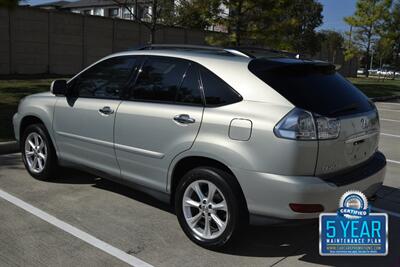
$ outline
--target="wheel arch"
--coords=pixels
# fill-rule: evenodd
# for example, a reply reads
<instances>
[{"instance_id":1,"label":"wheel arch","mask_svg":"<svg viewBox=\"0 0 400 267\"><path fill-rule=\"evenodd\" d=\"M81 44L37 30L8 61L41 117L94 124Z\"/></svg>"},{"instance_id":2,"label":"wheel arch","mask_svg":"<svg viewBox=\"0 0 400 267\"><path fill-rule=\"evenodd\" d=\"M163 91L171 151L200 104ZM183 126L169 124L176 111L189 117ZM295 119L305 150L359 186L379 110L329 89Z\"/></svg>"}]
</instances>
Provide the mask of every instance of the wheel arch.
<instances>
[{"instance_id":1,"label":"wheel arch","mask_svg":"<svg viewBox=\"0 0 400 267\"><path fill-rule=\"evenodd\" d=\"M25 114L20 121L19 128L19 139L21 143L22 141L22 137L26 128L30 125L38 123L38 124L42 124L45 128L47 132L56 151L57 157L58 155L58 149L57 149L55 140L51 130L51 125L48 121L44 120L39 116L36 114Z\"/></svg>"},{"instance_id":2,"label":"wheel arch","mask_svg":"<svg viewBox=\"0 0 400 267\"><path fill-rule=\"evenodd\" d=\"M19 130L20 128L20 141L22 137L22 136L24 133L24 132L28 126L34 124L39 123L45 125L45 124L38 116L32 115L25 115L21 120Z\"/></svg>"},{"instance_id":3,"label":"wheel arch","mask_svg":"<svg viewBox=\"0 0 400 267\"><path fill-rule=\"evenodd\" d=\"M233 181L232 181L239 190L241 195L240 197L244 205L248 214L247 202L244 195L243 191L237 178L231 169L224 163L218 160L214 159L210 157L202 156L187 156L181 158L173 165L172 170L169 177L170 177L167 190L169 190L170 194L170 200L172 205L174 202L176 189L180 181L187 172L192 169L198 167L204 166L216 168L224 171L228 173L233 177Z\"/></svg>"}]
</instances>

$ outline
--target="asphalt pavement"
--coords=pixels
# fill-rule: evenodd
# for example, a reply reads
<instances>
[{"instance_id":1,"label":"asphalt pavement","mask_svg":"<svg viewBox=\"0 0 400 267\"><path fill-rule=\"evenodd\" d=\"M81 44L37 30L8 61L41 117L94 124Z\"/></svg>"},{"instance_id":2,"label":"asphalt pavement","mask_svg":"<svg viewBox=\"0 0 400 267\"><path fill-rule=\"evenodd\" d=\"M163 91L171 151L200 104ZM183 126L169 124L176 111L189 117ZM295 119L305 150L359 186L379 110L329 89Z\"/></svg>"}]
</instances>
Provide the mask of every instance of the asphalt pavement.
<instances>
[{"instance_id":1,"label":"asphalt pavement","mask_svg":"<svg viewBox=\"0 0 400 267\"><path fill-rule=\"evenodd\" d=\"M389 213L389 255L385 257L321 257L318 252L318 222L313 222L300 225L282 225L263 227L250 227L243 232L242 238L231 247L219 252L206 250L189 241L180 228L176 217L168 206L145 194L104 179L73 170L66 170L51 182L43 182L31 178L25 170L19 154L13 154L0 156L0 266L187 266L306 266L317 265L340 266L400 266L400 103L376 103L380 111L381 131L380 148L389 160L384 186L378 193L378 197L372 205L378 210Z\"/></svg>"}]
</instances>

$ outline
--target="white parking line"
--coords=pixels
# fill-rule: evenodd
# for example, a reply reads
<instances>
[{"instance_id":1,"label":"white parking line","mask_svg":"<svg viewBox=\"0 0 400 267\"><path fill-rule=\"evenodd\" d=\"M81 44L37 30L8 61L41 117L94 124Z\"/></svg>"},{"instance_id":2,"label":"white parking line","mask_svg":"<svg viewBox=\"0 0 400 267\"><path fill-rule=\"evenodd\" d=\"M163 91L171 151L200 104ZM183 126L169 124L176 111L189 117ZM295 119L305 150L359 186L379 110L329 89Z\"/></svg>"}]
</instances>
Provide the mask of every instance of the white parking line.
<instances>
[{"instance_id":1,"label":"white parking line","mask_svg":"<svg viewBox=\"0 0 400 267\"><path fill-rule=\"evenodd\" d=\"M385 161L396 164L400 164L400 161L397 161L388 159Z\"/></svg>"},{"instance_id":2,"label":"white parking line","mask_svg":"<svg viewBox=\"0 0 400 267\"><path fill-rule=\"evenodd\" d=\"M60 220L53 216L31 205L18 198L13 196L6 192L0 189L0 197L5 200L13 204L37 217L70 234L95 247L111 255L132 266L141 267L151 267L153 266L117 248L112 246L104 241L100 240L93 236L65 222Z\"/></svg>"},{"instance_id":3,"label":"white parking line","mask_svg":"<svg viewBox=\"0 0 400 267\"><path fill-rule=\"evenodd\" d=\"M376 104L381 105L400 105L400 103L385 102L376 102Z\"/></svg>"},{"instance_id":4,"label":"white parking line","mask_svg":"<svg viewBox=\"0 0 400 267\"><path fill-rule=\"evenodd\" d=\"M400 110L386 109L382 108L384 109L380 108L378 108L378 111L389 111L396 112L400 112Z\"/></svg>"},{"instance_id":5,"label":"white parking line","mask_svg":"<svg viewBox=\"0 0 400 267\"><path fill-rule=\"evenodd\" d=\"M385 121L396 122L400 122L400 120L388 119L380 118L380 120Z\"/></svg>"},{"instance_id":6,"label":"white parking line","mask_svg":"<svg viewBox=\"0 0 400 267\"><path fill-rule=\"evenodd\" d=\"M385 133L380 133L382 134L380 135L393 137L400 138L400 135L389 134Z\"/></svg>"}]
</instances>

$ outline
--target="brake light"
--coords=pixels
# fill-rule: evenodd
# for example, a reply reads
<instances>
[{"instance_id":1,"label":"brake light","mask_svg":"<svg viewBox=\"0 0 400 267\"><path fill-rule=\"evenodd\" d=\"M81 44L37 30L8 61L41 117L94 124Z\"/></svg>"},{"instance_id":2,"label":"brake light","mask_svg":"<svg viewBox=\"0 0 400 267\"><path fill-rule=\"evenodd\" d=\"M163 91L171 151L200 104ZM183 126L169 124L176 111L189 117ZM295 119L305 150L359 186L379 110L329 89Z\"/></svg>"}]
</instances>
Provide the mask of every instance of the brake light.
<instances>
[{"instance_id":1,"label":"brake light","mask_svg":"<svg viewBox=\"0 0 400 267\"><path fill-rule=\"evenodd\" d=\"M311 140L316 139L316 130L315 123L313 118L312 113L298 108L295 108L290 112L275 126L274 131L275 135L279 137L288 139L305 140Z\"/></svg>"},{"instance_id":2,"label":"brake light","mask_svg":"<svg viewBox=\"0 0 400 267\"><path fill-rule=\"evenodd\" d=\"M277 137L288 139L299 140L319 140L334 139L338 137L340 132L340 120L335 118L330 118L311 113L311 112L299 108L295 108L285 116L274 128L274 132Z\"/></svg>"},{"instance_id":3,"label":"brake light","mask_svg":"<svg viewBox=\"0 0 400 267\"><path fill-rule=\"evenodd\" d=\"M325 209L324 208L321 204L306 204L290 203L289 206L293 211L301 213L308 213L321 212Z\"/></svg>"}]
</instances>

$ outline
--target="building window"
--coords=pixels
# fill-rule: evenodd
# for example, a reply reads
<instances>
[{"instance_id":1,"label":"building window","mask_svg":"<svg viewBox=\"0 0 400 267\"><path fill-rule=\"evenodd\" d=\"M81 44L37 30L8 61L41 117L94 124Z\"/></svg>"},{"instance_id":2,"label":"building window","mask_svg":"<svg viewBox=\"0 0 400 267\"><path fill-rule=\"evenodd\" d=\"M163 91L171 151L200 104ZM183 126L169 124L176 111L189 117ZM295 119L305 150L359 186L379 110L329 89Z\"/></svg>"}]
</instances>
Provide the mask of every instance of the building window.
<instances>
[{"instance_id":1,"label":"building window","mask_svg":"<svg viewBox=\"0 0 400 267\"><path fill-rule=\"evenodd\" d=\"M109 17L118 17L119 15L119 9L117 8L110 8L109 11Z\"/></svg>"},{"instance_id":2,"label":"building window","mask_svg":"<svg viewBox=\"0 0 400 267\"><path fill-rule=\"evenodd\" d=\"M96 8L94 11L94 15L101 16L103 16L103 9L101 8Z\"/></svg>"},{"instance_id":3,"label":"building window","mask_svg":"<svg viewBox=\"0 0 400 267\"><path fill-rule=\"evenodd\" d=\"M86 15L91 15L92 14L92 10L88 9L90 10L83 10L83 12L82 13Z\"/></svg>"},{"instance_id":4,"label":"building window","mask_svg":"<svg viewBox=\"0 0 400 267\"><path fill-rule=\"evenodd\" d=\"M139 14L139 18L144 21L150 21L151 16L152 12L151 7L149 6L139 6L138 12Z\"/></svg>"},{"instance_id":5,"label":"building window","mask_svg":"<svg viewBox=\"0 0 400 267\"><path fill-rule=\"evenodd\" d=\"M134 13L134 8L132 7L124 7L123 10L123 17L124 19L128 19L132 20L133 18L132 13Z\"/></svg>"}]
</instances>

